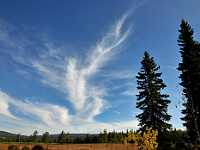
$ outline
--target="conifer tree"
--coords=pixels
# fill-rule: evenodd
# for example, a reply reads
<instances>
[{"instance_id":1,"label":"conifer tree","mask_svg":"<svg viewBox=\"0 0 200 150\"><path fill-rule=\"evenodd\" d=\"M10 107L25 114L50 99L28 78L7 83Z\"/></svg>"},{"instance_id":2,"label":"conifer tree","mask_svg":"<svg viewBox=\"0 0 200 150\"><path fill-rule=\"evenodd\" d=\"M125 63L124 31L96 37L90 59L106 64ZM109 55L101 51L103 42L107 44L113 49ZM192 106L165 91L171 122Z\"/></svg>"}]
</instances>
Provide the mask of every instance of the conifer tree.
<instances>
[{"instance_id":1,"label":"conifer tree","mask_svg":"<svg viewBox=\"0 0 200 150\"><path fill-rule=\"evenodd\" d=\"M186 21L182 20L180 27L179 33L180 33L178 41L178 45L180 46L180 51L182 59L182 61L179 65L178 70L181 71L180 77L181 81L180 85L183 87L183 92L185 99L184 105L185 109L181 111L184 115L184 117L180 119L184 120L184 124L183 125L187 128L187 132L190 142L196 142L200 140L200 134L199 136L200 130L200 113L199 115L200 107L200 93L199 95L200 89L200 44L194 40L193 35L193 30L189 24Z\"/></svg>"},{"instance_id":2,"label":"conifer tree","mask_svg":"<svg viewBox=\"0 0 200 150\"><path fill-rule=\"evenodd\" d=\"M168 99L169 96L166 94L162 94L161 92L166 86L161 78L161 73L158 72L160 68L154 61L154 58L150 56L146 51L144 54L143 60L141 62L142 67L141 68L139 73L138 71L137 82L138 86L137 87L139 93L137 96L137 100L136 107L140 109L142 111L137 117L139 121L139 125L140 127L138 131L143 132L147 129L159 130L158 131L160 136L164 135L171 127L171 125L167 122L170 120L171 116L167 114L168 104L171 102Z\"/></svg>"},{"instance_id":3,"label":"conifer tree","mask_svg":"<svg viewBox=\"0 0 200 150\"><path fill-rule=\"evenodd\" d=\"M32 134L30 138L32 139L30 139L32 143L33 142L37 142L37 138L38 132L36 129L33 133L33 136Z\"/></svg>"},{"instance_id":4,"label":"conifer tree","mask_svg":"<svg viewBox=\"0 0 200 150\"><path fill-rule=\"evenodd\" d=\"M42 136L41 142L42 141L44 143L48 143L49 142L49 138L50 138L49 132L45 132Z\"/></svg>"},{"instance_id":5,"label":"conifer tree","mask_svg":"<svg viewBox=\"0 0 200 150\"><path fill-rule=\"evenodd\" d=\"M108 136L107 131L108 130L104 129L103 134L103 143L108 143Z\"/></svg>"},{"instance_id":6,"label":"conifer tree","mask_svg":"<svg viewBox=\"0 0 200 150\"><path fill-rule=\"evenodd\" d=\"M66 135L64 131L62 131L58 137L58 141L56 142L61 143L63 143L61 144L66 143L68 136L67 138L67 133Z\"/></svg>"}]
</instances>

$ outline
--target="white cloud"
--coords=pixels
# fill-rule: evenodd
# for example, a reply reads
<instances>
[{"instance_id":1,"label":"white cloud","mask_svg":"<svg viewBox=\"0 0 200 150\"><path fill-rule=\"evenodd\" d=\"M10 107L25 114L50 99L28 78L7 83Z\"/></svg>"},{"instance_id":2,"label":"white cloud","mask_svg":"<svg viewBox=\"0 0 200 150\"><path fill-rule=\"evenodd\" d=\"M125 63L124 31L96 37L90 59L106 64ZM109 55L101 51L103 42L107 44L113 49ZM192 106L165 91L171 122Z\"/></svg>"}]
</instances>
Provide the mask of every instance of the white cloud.
<instances>
[{"instance_id":1,"label":"white cloud","mask_svg":"<svg viewBox=\"0 0 200 150\"><path fill-rule=\"evenodd\" d=\"M97 43L95 47L91 50L89 52L87 56L83 65L76 61L78 61L78 60L74 58L70 58L67 66L66 79L66 88L69 94L69 98L70 100L74 105L77 111L84 112L84 108L88 108L86 110L90 109L90 116L95 116L99 114L103 108L104 101L103 98L103 93L91 92L92 91L97 88L93 85L90 84L88 80L92 77L98 72L100 68L104 66L106 62L112 59L112 55L114 54L114 50L123 43L128 35L129 31L128 29L127 31L122 33L122 27L127 16L123 16L116 24L116 25L112 27L110 31L103 37L101 41Z\"/></svg>"},{"instance_id":2,"label":"white cloud","mask_svg":"<svg viewBox=\"0 0 200 150\"><path fill-rule=\"evenodd\" d=\"M106 92L102 87L97 87L97 85L93 85L89 80L95 77L96 73L100 71L100 70L109 60L113 59L113 55L115 54L127 37L130 32L130 28L124 31L122 31L123 26L128 15L124 15L121 19L119 19L115 25L111 27L110 31L103 36L103 38L98 42L96 44L88 53L85 58L81 61L75 57L68 57L63 60L63 64L61 68L55 66L56 63L51 64L50 60L52 52L55 53L51 46L50 49L51 53L42 56L46 59L32 61L32 66L39 72L42 77L42 82L51 86L58 89L66 94L67 99L73 104L75 109L77 112L77 116L84 115L89 117L86 119L92 120L94 117L102 112L104 108L104 104L106 104L106 100L104 100L104 96ZM58 54L56 58L59 58Z\"/></svg>"},{"instance_id":3,"label":"white cloud","mask_svg":"<svg viewBox=\"0 0 200 150\"><path fill-rule=\"evenodd\" d=\"M45 124L51 127L57 125L58 123L61 124L66 125L68 124L70 120L70 115L69 117L68 111L66 108L56 105L54 105L46 103L39 103L23 102L18 100L17 102L16 100L11 103L16 106L19 112L22 112L27 115L30 114L37 118L38 118Z\"/></svg>"},{"instance_id":4,"label":"white cloud","mask_svg":"<svg viewBox=\"0 0 200 150\"><path fill-rule=\"evenodd\" d=\"M61 131L62 129L67 131L74 132L89 133L87 132L93 133L97 133L103 130L103 129L121 131L121 130L132 129L136 129L138 124L136 120L125 121L117 122L106 123L93 121L94 120L86 120L83 118L79 118L75 115L69 116L67 109L63 107L56 105L46 103L32 103L28 101L23 101L10 96L7 93L0 91L0 100L6 102L8 106L12 106L16 107L17 111L22 113L25 115L32 115L35 117L40 119L40 122L34 121L29 118L24 119L24 118L19 119L18 116L13 115L10 110L6 109L6 114L4 110L0 109L0 113L1 121L3 120L2 116L6 115L7 117L8 118L3 118L7 121L5 122L12 124L14 128L9 128L6 126L1 126L1 128L0 129L9 131L17 133L28 134L32 133L34 131L32 130L37 130L41 133L45 131L48 131L52 133L57 133Z\"/></svg>"},{"instance_id":5,"label":"white cloud","mask_svg":"<svg viewBox=\"0 0 200 150\"><path fill-rule=\"evenodd\" d=\"M48 66L43 63L39 61L32 61L32 67L34 67L41 76L41 79L40 79L42 82L43 83L59 89L63 91L64 91L63 87L63 83L64 77L63 79L62 71L61 71L57 69L52 67L53 66ZM48 62L48 59L47 60Z\"/></svg>"},{"instance_id":6,"label":"white cloud","mask_svg":"<svg viewBox=\"0 0 200 150\"><path fill-rule=\"evenodd\" d=\"M0 91L0 97L1 103L0 114L10 117L19 121L19 117L12 114L10 110L9 111L9 107L14 106L17 110L17 111L26 115L26 116L31 115L32 115L37 118L44 124L51 127L54 127L59 124L67 125L70 121L70 117L66 108L60 106L47 103L32 103L28 101L25 101L19 100L8 95L7 93Z\"/></svg>"},{"instance_id":7,"label":"white cloud","mask_svg":"<svg viewBox=\"0 0 200 150\"><path fill-rule=\"evenodd\" d=\"M15 124L15 128L11 131L22 131L26 129L28 134L34 129L41 131L59 132L62 129L66 129L71 132L97 132L100 130L106 129L111 130L111 129L120 130L128 128L136 128L138 122L134 121L127 121L107 123L95 121L95 116L101 114L108 105L109 101L105 99L105 95L107 94L106 87L100 87L91 82L91 79L95 78L102 69L109 61L113 59L115 54L118 53L122 45L127 38L130 32L130 27L126 30L124 27L125 22L128 15L125 15L120 19L110 28L109 32L104 35L101 40L96 43L93 48L90 49L85 57L80 59L76 57L65 57L60 54L61 50L53 46L52 44L45 42L43 46L48 51L42 51L38 58L36 57L30 59L17 55L17 59L15 60L28 66L35 69L36 72L40 75L42 83L57 89L65 94L67 99L72 103L75 109L75 114L70 115L67 109L64 107L47 103L34 103L29 101L25 101L14 98L5 93L0 90L0 99L4 99L0 103L0 114L12 118L11 119L6 120ZM28 117L26 119L22 118L22 122L14 120L14 118L18 118L9 109L11 106L16 108L18 112L22 113L26 116L30 115L38 119L36 123ZM121 75L107 75L108 78L121 78L131 79L133 75L125 73L124 75L121 71Z\"/></svg>"},{"instance_id":8,"label":"white cloud","mask_svg":"<svg viewBox=\"0 0 200 150\"><path fill-rule=\"evenodd\" d=\"M6 94L0 91L0 114L5 116L8 117L15 119L13 118L15 118L12 114L9 109L9 104L11 100L11 98Z\"/></svg>"}]
</instances>

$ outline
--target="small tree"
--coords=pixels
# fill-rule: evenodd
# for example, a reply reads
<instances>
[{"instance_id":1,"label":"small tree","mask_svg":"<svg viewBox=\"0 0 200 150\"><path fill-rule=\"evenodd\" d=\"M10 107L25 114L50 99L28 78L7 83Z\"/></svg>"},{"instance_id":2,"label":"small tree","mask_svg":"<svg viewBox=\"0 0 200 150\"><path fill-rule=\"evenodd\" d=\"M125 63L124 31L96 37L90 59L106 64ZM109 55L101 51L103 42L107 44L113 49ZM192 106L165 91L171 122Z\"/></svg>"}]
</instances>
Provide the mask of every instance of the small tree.
<instances>
[{"instance_id":1,"label":"small tree","mask_svg":"<svg viewBox=\"0 0 200 150\"><path fill-rule=\"evenodd\" d=\"M139 150L156 150L158 146L157 140L158 132L157 130L147 129L142 133L138 133L131 131L128 133L128 136L126 140L127 140L127 143L134 143L138 146Z\"/></svg>"},{"instance_id":2,"label":"small tree","mask_svg":"<svg viewBox=\"0 0 200 150\"><path fill-rule=\"evenodd\" d=\"M16 136L16 142L20 142L21 140L21 136L22 135L18 134Z\"/></svg>"},{"instance_id":3,"label":"small tree","mask_svg":"<svg viewBox=\"0 0 200 150\"><path fill-rule=\"evenodd\" d=\"M30 137L30 141L33 142L37 142L37 137L38 131L36 129Z\"/></svg>"},{"instance_id":4,"label":"small tree","mask_svg":"<svg viewBox=\"0 0 200 150\"><path fill-rule=\"evenodd\" d=\"M103 143L108 143L108 134L106 129L104 129L103 134Z\"/></svg>"},{"instance_id":5,"label":"small tree","mask_svg":"<svg viewBox=\"0 0 200 150\"><path fill-rule=\"evenodd\" d=\"M64 131L62 131L60 135L58 137L58 141L57 142L62 144L67 142L68 138L67 133L66 135Z\"/></svg>"},{"instance_id":6,"label":"small tree","mask_svg":"<svg viewBox=\"0 0 200 150\"><path fill-rule=\"evenodd\" d=\"M104 129L103 133L101 132L98 137L98 142L101 143L108 143L109 141L109 139L108 134L106 129Z\"/></svg>"},{"instance_id":7,"label":"small tree","mask_svg":"<svg viewBox=\"0 0 200 150\"><path fill-rule=\"evenodd\" d=\"M42 136L42 142L44 143L48 143L49 141L49 132L45 132Z\"/></svg>"}]
</instances>

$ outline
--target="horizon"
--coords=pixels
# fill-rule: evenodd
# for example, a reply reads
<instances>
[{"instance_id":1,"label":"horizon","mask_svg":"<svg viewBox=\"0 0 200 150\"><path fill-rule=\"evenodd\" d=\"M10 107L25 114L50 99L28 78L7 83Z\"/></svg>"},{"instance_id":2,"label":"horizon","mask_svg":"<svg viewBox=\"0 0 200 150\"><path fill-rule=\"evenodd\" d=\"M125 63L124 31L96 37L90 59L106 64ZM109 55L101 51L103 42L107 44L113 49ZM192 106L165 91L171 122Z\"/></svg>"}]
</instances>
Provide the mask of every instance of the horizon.
<instances>
[{"instance_id":1,"label":"horizon","mask_svg":"<svg viewBox=\"0 0 200 150\"><path fill-rule=\"evenodd\" d=\"M140 110L136 108L136 94L138 94L137 88L136 76L139 71L141 66L141 62L144 52L148 51L155 61L160 67L161 77L167 86L162 92L170 95L171 102L167 110L172 117L170 121L174 128L180 129L184 129L181 119L182 115L181 113L183 100L179 76L180 72L176 69L181 59L177 43L179 26L182 19L187 20L194 30L194 38L200 40L200 23L198 19L200 15L199 11L200 1L195 0L189 1L185 0L169 1L162 2L158 0L153 1L147 0L140 2L137 0L128 0L121 2L112 0L92 1L50 1L44 0L39 2L23 0L19 2L7 1L1 2L0 9L0 125L0 130L17 134L30 135L36 129L40 134L47 132L54 134L63 131L71 133L76 133L95 134L106 129L109 131L125 131L128 129L138 130L138 121L136 117Z\"/></svg>"}]
</instances>

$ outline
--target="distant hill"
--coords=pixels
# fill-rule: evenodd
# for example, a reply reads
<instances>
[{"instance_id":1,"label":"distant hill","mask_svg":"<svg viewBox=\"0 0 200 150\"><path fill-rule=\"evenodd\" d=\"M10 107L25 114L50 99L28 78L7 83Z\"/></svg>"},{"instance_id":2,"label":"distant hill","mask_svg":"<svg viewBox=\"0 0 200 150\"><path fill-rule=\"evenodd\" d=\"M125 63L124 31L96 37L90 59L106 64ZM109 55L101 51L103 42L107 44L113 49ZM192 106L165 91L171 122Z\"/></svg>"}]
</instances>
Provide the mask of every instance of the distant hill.
<instances>
[{"instance_id":1,"label":"distant hill","mask_svg":"<svg viewBox=\"0 0 200 150\"><path fill-rule=\"evenodd\" d=\"M11 133L4 131L0 131L0 137L3 138L9 138L16 137L16 134Z\"/></svg>"}]
</instances>

